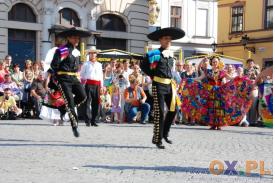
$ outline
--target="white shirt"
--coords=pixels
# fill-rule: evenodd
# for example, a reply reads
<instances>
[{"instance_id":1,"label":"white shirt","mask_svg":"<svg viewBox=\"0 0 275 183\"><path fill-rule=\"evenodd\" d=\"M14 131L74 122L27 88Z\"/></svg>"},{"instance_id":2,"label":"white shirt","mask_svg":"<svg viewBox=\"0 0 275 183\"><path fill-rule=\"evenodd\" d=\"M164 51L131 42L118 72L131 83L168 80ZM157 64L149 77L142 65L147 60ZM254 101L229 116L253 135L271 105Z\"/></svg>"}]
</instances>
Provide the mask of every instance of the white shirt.
<instances>
[{"instance_id":1,"label":"white shirt","mask_svg":"<svg viewBox=\"0 0 275 183\"><path fill-rule=\"evenodd\" d=\"M103 73L102 64L98 62L96 62L86 61L81 68L80 74L81 80L93 80L100 81L101 83L101 87L103 87Z\"/></svg>"},{"instance_id":2,"label":"white shirt","mask_svg":"<svg viewBox=\"0 0 275 183\"><path fill-rule=\"evenodd\" d=\"M129 68L128 69L126 72L124 69L123 75L126 80L129 81L129 76L133 73L133 70ZM130 85L130 84L131 83L127 82L127 87L131 86Z\"/></svg>"}]
</instances>

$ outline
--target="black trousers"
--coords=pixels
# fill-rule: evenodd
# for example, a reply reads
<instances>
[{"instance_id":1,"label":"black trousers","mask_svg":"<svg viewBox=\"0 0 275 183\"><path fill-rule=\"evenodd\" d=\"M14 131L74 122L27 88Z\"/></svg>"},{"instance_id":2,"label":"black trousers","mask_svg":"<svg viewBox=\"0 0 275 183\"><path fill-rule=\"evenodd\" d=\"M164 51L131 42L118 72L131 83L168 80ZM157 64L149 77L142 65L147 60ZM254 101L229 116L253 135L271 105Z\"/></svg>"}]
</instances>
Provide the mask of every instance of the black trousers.
<instances>
[{"instance_id":1,"label":"black trousers","mask_svg":"<svg viewBox=\"0 0 275 183\"><path fill-rule=\"evenodd\" d=\"M149 121L153 121L152 118L153 118L152 114L153 108L153 98L151 94L150 95L149 90L144 90L145 93L147 97L146 104L147 102L150 106L149 119Z\"/></svg>"},{"instance_id":2,"label":"black trousers","mask_svg":"<svg viewBox=\"0 0 275 183\"><path fill-rule=\"evenodd\" d=\"M58 87L61 92L65 102L65 106L66 112L68 112L72 128L73 127L77 127L78 123L78 118L76 113L75 108L85 102L86 98L86 93L82 85L76 76L60 75L57 77L58 84L57 82Z\"/></svg>"},{"instance_id":3,"label":"black trousers","mask_svg":"<svg viewBox=\"0 0 275 183\"><path fill-rule=\"evenodd\" d=\"M85 103L86 108L85 119L85 123L94 123L97 116L98 114L99 108L100 92L99 94L100 86L96 85L90 85L86 84L85 86L85 90L87 95L87 99Z\"/></svg>"},{"instance_id":4,"label":"black trousers","mask_svg":"<svg viewBox=\"0 0 275 183\"><path fill-rule=\"evenodd\" d=\"M156 143L161 143L162 139L163 138L168 137L171 126L172 123L175 118L176 114L176 110L174 111L170 111L170 106L172 98L172 89L171 85L166 85L157 83L153 83L152 90L153 97L154 103L154 127L153 142ZM165 114L164 107L165 103L167 107L167 113L165 117Z\"/></svg>"}]
</instances>

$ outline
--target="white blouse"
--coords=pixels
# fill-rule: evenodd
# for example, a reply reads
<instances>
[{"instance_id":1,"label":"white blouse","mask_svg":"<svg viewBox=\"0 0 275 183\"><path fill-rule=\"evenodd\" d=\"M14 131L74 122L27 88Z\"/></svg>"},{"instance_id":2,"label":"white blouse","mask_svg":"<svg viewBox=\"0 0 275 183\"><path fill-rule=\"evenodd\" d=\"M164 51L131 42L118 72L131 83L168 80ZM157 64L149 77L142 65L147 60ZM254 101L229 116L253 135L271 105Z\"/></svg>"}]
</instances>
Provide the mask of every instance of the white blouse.
<instances>
[{"instance_id":1,"label":"white blouse","mask_svg":"<svg viewBox=\"0 0 275 183\"><path fill-rule=\"evenodd\" d=\"M81 68L80 73L81 80L93 80L100 81L101 83L101 88L103 85L103 73L102 64L98 62L96 62L86 61Z\"/></svg>"}]
</instances>

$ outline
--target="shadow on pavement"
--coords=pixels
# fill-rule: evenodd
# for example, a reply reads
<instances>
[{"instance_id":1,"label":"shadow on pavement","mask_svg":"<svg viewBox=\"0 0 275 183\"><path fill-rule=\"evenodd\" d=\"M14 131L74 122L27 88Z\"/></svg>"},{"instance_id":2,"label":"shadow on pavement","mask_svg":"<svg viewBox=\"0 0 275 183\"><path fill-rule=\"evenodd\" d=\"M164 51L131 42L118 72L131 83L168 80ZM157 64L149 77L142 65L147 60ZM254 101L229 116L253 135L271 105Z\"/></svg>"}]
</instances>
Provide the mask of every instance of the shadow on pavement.
<instances>
[{"instance_id":1,"label":"shadow on pavement","mask_svg":"<svg viewBox=\"0 0 275 183\"><path fill-rule=\"evenodd\" d=\"M8 139L0 138L0 142L38 142L42 143L40 142L55 143L68 143L70 142L62 141L37 141L31 140L17 139Z\"/></svg>"},{"instance_id":2,"label":"shadow on pavement","mask_svg":"<svg viewBox=\"0 0 275 183\"><path fill-rule=\"evenodd\" d=\"M53 126L51 123L47 124L39 123L33 122L35 123L2 123L1 121L0 126L4 125L11 126Z\"/></svg>"},{"instance_id":3,"label":"shadow on pavement","mask_svg":"<svg viewBox=\"0 0 275 183\"><path fill-rule=\"evenodd\" d=\"M6 143L4 144L0 144L0 147L37 147L35 146L44 147L74 147L91 148L118 148L135 149L156 149L153 147L143 146L139 146L121 145L103 144L60 144L42 143ZM1 143L1 139L0 141Z\"/></svg>"},{"instance_id":4,"label":"shadow on pavement","mask_svg":"<svg viewBox=\"0 0 275 183\"><path fill-rule=\"evenodd\" d=\"M152 128L152 125L137 125L125 124L127 125L121 124L123 125L119 124L115 125L116 124L112 124L109 126L116 127L121 128L119 127L126 128Z\"/></svg>"},{"instance_id":5,"label":"shadow on pavement","mask_svg":"<svg viewBox=\"0 0 275 183\"><path fill-rule=\"evenodd\" d=\"M16 139L6 139L0 138L0 142L34 142L32 140L28 140Z\"/></svg>"},{"instance_id":6,"label":"shadow on pavement","mask_svg":"<svg viewBox=\"0 0 275 183\"><path fill-rule=\"evenodd\" d=\"M207 128L197 128L187 127L189 128L181 127L172 127L174 126L170 127L173 129L182 130L190 130L205 131L209 131L209 133L213 133L217 132L222 133L236 133L241 134L256 135L260 135L273 136L273 132L272 131L270 132L252 131L246 131L230 130L226 129L226 127L224 127L224 129L220 131L221 130L209 130L208 126ZM240 128L242 128L241 126Z\"/></svg>"},{"instance_id":7,"label":"shadow on pavement","mask_svg":"<svg viewBox=\"0 0 275 183\"><path fill-rule=\"evenodd\" d=\"M198 174L210 174L212 175L209 170L209 168L191 167L172 166L156 166L152 167L138 166L121 166L103 165L86 165L82 167L98 169L100 169L115 170L119 171L130 170L143 170L154 171L173 172L185 173ZM249 176L245 175L247 174L241 173L243 174L233 175L224 175L227 176L232 176L249 177L263 177L258 173L251 173L251 175ZM263 178L272 179L272 175L268 175L270 176L263 176L265 177Z\"/></svg>"}]
</instances>

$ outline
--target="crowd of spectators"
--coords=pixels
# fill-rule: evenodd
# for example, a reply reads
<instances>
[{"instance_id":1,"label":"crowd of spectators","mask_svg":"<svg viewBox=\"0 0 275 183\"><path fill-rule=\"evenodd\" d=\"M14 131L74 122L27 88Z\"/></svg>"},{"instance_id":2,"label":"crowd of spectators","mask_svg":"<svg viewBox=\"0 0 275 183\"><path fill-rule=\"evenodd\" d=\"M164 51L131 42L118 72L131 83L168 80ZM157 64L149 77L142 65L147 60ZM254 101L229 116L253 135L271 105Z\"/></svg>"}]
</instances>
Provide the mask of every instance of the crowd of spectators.
<instances>
[{"instance_id":1,"label":"crowd of spectators","mask_svg":"<svg viewBox=\"0 0 275 183\"><path fill-rule=\"evenodd\" d=\"M153 117L153 99L151 93L152 81L150 77L143 74L141 71L138 63L131 63L127 60L119 61L113 59L109 62L103 62L103 80L104 86L100 91L100 106L99 110L98 121L110 123L112 122L121 123L129 123L138 122L144 124L152 121ZM19 65L12 63L12 57L8 55L0 63L0 115L4 116L11 112L16 116L22 118L39 118L41 108L41 104L47 94L49 89L46 85L45 71L43 61L32 62L31 60L26 60L22 70ZM206 56L198 65L189 63L176 62L173 74L175 80L180 84L181 80L185 78L191 78L195 79L202 76L205 70L209 68L209 61ZM231 78L226 78L224 82L228 82L232 78L245 75L256 82L257 75L260 73L260 68L252 59L248 59L246 68L240 67L235 67L235 65L226 65L224 69ZM245 126L256 124L261 119L257 110L258 100L258 90L256 86L253 92L253 105L241 123ZM182 123L194 126L195 122L193 119L186 119L179 109L175 123Z\"/></svg>"}]
</instances>

